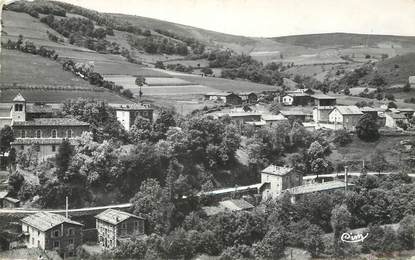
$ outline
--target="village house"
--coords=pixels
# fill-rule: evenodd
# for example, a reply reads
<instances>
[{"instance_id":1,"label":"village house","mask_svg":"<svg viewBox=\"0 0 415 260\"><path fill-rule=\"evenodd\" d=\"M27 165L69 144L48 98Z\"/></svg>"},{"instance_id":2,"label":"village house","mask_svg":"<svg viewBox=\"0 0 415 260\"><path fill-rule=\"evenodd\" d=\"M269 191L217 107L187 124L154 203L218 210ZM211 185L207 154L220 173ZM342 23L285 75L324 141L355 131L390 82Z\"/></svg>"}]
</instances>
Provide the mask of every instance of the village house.
<instances>
[{"instance_id":1,"label":"village house","mask_svg":"<svg viewBox=\"0 0 415 260\"><path fill-rule=\"evenodd\" d=\"M345 129L349 131L354 131L357 123L363 114L357 106L336 106L329 114L329 122L335 124L335 125L339 124L340 125Z\"/></svg>"},{"instance_id":2,"label":"village house","mask_svg":"<svg viewBox=\"0 0 415 260\"><path fill-rule=\"evenodd\" d=\"M329 116L330 112L335 108L332 106L319 106L313 108L313 121L317 123L328 123L329 121Z\"/></svg>"},{"instance_id":3,"label":"village house","mask_svg":"<svg viewBox=\"0 0 415 260\"><path fill-rule=\"evenodd\" d=\"M209 92L211 93L207 93L204 95L205 99L206 100L223 102L223 103L231 105L238 105L242 104L242 100L241 97L240 97L234 93L226 92Z\"/></svg>"},{"instance_id":4,"label":"village house","mask_svg":"<svg viewBox=\"0 0 415 260\"><path fill-rule=\"evenodd\" d=\"M8 191L0 191L0 208L16 208L20 206L20 200L13 198L8 196Z\"/></svg>"},{"instance_id":5,"label":"village house","mask_svg":"<svg viewBox=\"0 0 415 260\"><path fill-rule=\"evenodd\" d=\"M384 115L385 115L385 125L386 127L395 128L400 127L409 123L409 122L405 114L401 113L386 112Z\"/></svg>"},{"instance_id":6,"label":"village house","mask_svg":"<svg viewBox=\"0 0 415 260\"><path fill-rule=\"evenodd\" d=\"M76 256L76 248L82 244L82 230L83 224L72 220L61 215L45 212L38 212L40 213L33 214L26 217L21 220L22 224L22 231L25 239L25 243L28 248L38 248L42 250L51 250L56 251L64 258Z\"/></svg>"},{"instance_id":7,"label":"village house","mask_svg":"<svg viewBox=\"0 0 415 260\"><path fill-rule=\"evenodd\" d=\"M371 115L373 119L378 120L378 111L375 109L371 107L366 106L361 108L360 107L360 111L364 114L367 114Z\"/></svg>"},{"instance_id":8,"label":"village house","mask_svg":"<svg viewBox=\"0 0 415 260\"><path fill-rule=\"evenodd\" d=\"M258 101L258 95L253 92L243 92L239 93L239 95L243 102L245 102L250 104L255 103Z\"/></svg>"},{"instance_id":9,"label":"village house","mask_svg":"<svg viewBox=\"0 0 415 260\"><path fill-rule=\"evenodd\" d=\"M405 114L405 116L409 119L413 118L415 111L415 109L409 108L399 108L399 110L398 108L399 112Z\"/></svg>"},{"instance_id":10,"label":"village house","mask_svg":"<svg viewBox=\"0 0 415 260\"><path fill-rule=\"evenodd\" d=\"M336 104L336 99L337 98L333 97L323 94L316 94L311 96L314 101L314 105L319 107L320 106L326 107L329 106L335 106Z\"/></svg>"},{"instance_id":11,"label":"village house","mask_svg":"<svg viewBox=\"0 0 415 260\"><path fill-rule=\"evenodd\" d=\"M262 187L261 185L262 197L264 201L270 198L276 198L285 190L296 186L300 186L302 183L302 174L298 173L292 168L285 166L280 166L270 165L261 171L261 181Z\"/></svg>"},{"instance_id":12,"label":"village house","mask_svg":"<svg viewBox=\"0 0 415 260\"><path fill-rule=\"evenodd\" d=\"M258 112L231 112L227 113L218 113L214 114L214 117L221 118L228 116L229 116L232 121L243 124L249 122L260 122L261 120L262 114Z\"/></svg>"},{"instance_id":13,"label":"village house","mask_svg":"<svg viewBox=\"0 0 415 260\"><path fill-rule=\"evenodd\" d=\"M296 92L298 93L291 93L284 96L283 95L282 101L283 105L290 106L305 106L309 104L311 99L310 95L300 92Z\"/></svg>"},{"instance_id":14,"label":"village house","mask_svg":"<svg viewBox=\"0 0 415 260\"><path fill-rule=\"evenodd\" d=\"M134 123L137 117L140 117L151 122L153 121L153 110L149 105L139 104L118 104L120 105L115 105L111 106L116 110L116 115L117 119L123 126L128 132Z\"/></svg>"},{"instance_id":15,"label":"village house","mask_svg":"<svg viewBox=\"0 0 415 260\"><path fill-rule=\"evenodd\" d=\"M285 191L289 193L291 197L291 202L294 203L303 196L307 194L318 192L329 192L338 190L343 189L345 189L345 183L346 182L334 180L336 181L330 181L319 183L314 183L290 188ZM347 185L351 186L354 184L349 184Z\"/></svg>"},{"instance_id":16,"label":"village house","mask_svg":"<svg viewBox=\"0 0 415 260\"><path fill-rule=\"evenodd\" d=\"M144 235L144 219L138 216L125 212L117 210L112 209L108 209L95 216L96 222L96 227L98 234L98 241L101 246L109 249L117 247L120 243L133 237Z\"/></svg>"},{"instance_id":17,"label":"village house","mask_svg":"<svg viewBox=\"0 0 415 260\"><path fill-rule=\"evenodd\" d=\"M290 120L302 122L306 122L310 120L311 120L312 116L311 114L303 111L297 110L281 110L280 113L282 115L288 119Z\"/></svg>"}]
</instances>

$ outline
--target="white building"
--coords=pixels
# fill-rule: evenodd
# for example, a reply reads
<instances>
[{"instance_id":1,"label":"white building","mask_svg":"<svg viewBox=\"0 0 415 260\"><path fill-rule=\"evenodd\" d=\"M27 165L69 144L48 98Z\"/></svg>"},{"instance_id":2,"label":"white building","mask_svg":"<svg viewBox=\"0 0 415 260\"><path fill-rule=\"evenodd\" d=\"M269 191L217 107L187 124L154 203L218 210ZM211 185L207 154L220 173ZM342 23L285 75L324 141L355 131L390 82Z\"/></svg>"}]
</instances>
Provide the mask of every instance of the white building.
<instances>
[{"instance_id":1,"label":"white building","mask_svg":"<svg viewBox=\"0 0 415 260\"><path fill-rule=\"evenodd\" d=\"M112 106L116 111L117 120L121 123L126 130L129 131L131 127L134 123L137 117L139 117L152 121L153 119L153 110L149 105L139 104L129 105L125 105L119 104L121 105L112 105Z\"/></svg>"},{"instance_id":2,"label":"white building","mask_svg":"<svg viewBox=\"0 0 415 260\"><path fill-rule=\"evenodd\" d=\"M290 106L293 104L294 99L292 95L285 95L284 97L283 95L282 101L283 105Z\"/></svg>"},{"instance_id":3,"label":"white building","mask_svg":"<svg viewBox=\"0 0 415 260\"><path fill-rule=\"evenodd\" d=\"M329 122L338 125L347 130L351 131L355 130L355 127L363 114L360 109L356 106L336 106L329 114Z\"/></svg>"},{"instance_id":4,"label":"white building","mask_svg":"<svg viewBox=\"0 0 415 260\"><path fill-rule=\"evenodd\" d=\"M301 174L297 173L293 168L271 165L261 171L262 195L263 201L272 198L277 198L282 192L282 191L293 187L300 186L302 182L302 178Z\"/></svg>"}]
</instances>

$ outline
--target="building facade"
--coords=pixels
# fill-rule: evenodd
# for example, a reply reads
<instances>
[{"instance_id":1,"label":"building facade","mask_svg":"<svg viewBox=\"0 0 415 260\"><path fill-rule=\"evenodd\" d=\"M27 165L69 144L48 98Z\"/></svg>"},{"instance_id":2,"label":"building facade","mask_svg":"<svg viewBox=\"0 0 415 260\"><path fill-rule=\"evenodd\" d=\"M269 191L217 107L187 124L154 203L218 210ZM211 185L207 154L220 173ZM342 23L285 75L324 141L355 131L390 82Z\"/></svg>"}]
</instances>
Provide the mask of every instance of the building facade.
<instances>
[{"instance_id":1,"label":"building facade","mask_svg":"<svg viewBox=\"0 0 415 260\"><path fill-rule=\"evenodd\" d=\"M313 121L317 123L328 123L329 121L329 115L331 111L332 111L334 107L330 106L322 106L318 107L314 107L313 110Z\"/></svg>"},{"instance_id":2,"label":"building facade","mask_svg":"<svg viewBox=\"0 0 415 260\"><path fill-rule=\"evenodd\" d=\"M109 209L95 216L96 220L96 227L98 234L98 241L101 246L109 249L117 247L124 239L128 239L132 237L136 237L144 234L144 219L135 215L125 212L113 209Z\"/></svg>"},{"instance_id":3,"label":"building facade","mask_svg":"<svg viewBox=\"0 0 415 260\"><path fill-rule=\"evenodd\" d=\"M337 98L333 97L323 94L317 94L319 95L315 95L311 96L314 101L314 105L317 106L326 106L324 107L331 106L335 106L336 104L336 99Z\"/></svg>"},{"instance_id":4,"label":"building facade","mask_svg":"<svg viewBox=\"0 0 415 260\"><path fill-rule=\"evenodd\" d=\"M242 92L240 93L239 94L239 95L243 102L250 103L256 103L258 100L258 95L253 92Z\"/></svg>"},{"instance_id":5,"label":"building facade","mask_svg":"<svg viewBox=\"0 0 415 260\"><path fill-rule=\"evenodd\" d=\"M82 244L82 224L60 215L46 212L38 212L22 219L22 230L24 237L26 246L29 248L38 248L42 250L53 250L58 252L61 257L71 257L76 255L76 248Z\"/></svg>"},{"instance_id":6,"label":"building facade","mask_svg":"<svg viewBox=\"0 0 415 260\"><path fill-rule=\"evenodd\" d=\"M123 126L128 132L134 123L137 117L141 117L141 118L149 120L151 123L153 120L153 110L149 105L137 104L135 105L122 105L112 106L115 108L116 112L116 116L118 120Z\"/></svg>"},{"instance_id":7,"label":"building facade","mask_svg":"<svg viewBox=\"0 0 415 260\"><path fill-rule=\"evenodd\" d=\"M58 147L63 141L65 139L71 140L82 135L83 132L89 131L89 124L72 118L58 118L48 117L52 115L51 110L43 106L39 108L34 105L27 106L24 97L18 94L13 101L13 104L10 111L11 123L15 137L15 141L11 143L11 146L16 149L17 152L27 150L34 145L37 151L39 160L45 159L53 156L57 153Z\"/></svg>"},{"instance_id":8,"label":"building facade","mask_svg":"<svg viewBox=\"0 0 415 260\"><path fill-rule=\"evenodd\" d=\"M262 194L263 201L272 198L277 198L284 190L298 186L302 185L302 175L296 172L293 168L271 165L261 171Z\"/></svg>"},{"instance_id":9,"label":"building facade","mask_svg":"<svg viewBox=\"0 0 415 260\"><path fill-rule=\"evenodd\" d=\"M349 131L354 131L357 124L359 120L363 114L357 106L337 106L330 112L329 117L329 122L334 124L338 124L342 126L342 128L343 128Z\"/></svg>"}]
</instances>

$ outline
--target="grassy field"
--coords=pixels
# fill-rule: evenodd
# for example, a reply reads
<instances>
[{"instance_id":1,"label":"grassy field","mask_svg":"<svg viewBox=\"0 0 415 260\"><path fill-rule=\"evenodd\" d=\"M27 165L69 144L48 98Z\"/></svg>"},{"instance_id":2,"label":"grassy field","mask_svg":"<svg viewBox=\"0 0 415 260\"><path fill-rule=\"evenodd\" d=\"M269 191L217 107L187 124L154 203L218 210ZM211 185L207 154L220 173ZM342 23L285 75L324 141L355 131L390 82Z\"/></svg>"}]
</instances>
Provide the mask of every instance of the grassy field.
<instances>
[{"instance_id":1,"label":"grassy field","mask_svg":"<svg viewBox=\"0 0 415 260\"><path fill-rule=\"evenodd\" d=\"M82 87L90 89L92 88L90 84L84 80L75 76L70 72L64 71L59 63L50 59L35 55L20 52L13 50L2 49L0 56L1 66L0 79L0 83L5 84L10 84L17 83L18 85L31 86L42 86L46 85L65 86L69 88L72 86Z\"/></svg>"},{"instance_id":2,"label":"grassy field","mask_svg":"<svg viewBox=\"0 0 415 260\"><path fill-rule=\"evenodd\" d=\"M193 83L202 85L216 89L216 90L225 91L241 92L248 91L259 92L276 90L277 87L268 85L253 83L248 81L236 80L232 80L220 78L212 77L190 76L178 75L177 77Z\"/></svg>"}]
</instances>

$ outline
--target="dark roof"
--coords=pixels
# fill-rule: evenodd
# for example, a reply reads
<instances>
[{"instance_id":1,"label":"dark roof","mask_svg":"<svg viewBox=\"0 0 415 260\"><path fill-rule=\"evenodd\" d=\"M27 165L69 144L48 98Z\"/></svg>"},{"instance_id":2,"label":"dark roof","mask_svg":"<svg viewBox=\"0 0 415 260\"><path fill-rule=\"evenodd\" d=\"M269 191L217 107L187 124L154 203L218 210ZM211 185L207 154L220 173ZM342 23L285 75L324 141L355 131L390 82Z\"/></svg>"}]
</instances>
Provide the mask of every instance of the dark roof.
<instances>
[{"instance_id":1,"label":"dark roof","mask_svg":"<svg viewBox=\"0 0 415 260\"><path fill-rule=\"evenodd\" d=\"M268 174L281 176L285 175L289 173L294 169L289 167L283 166L277 166L270 164L272 165L270 165L261 171L261 173L265 173Z\"/></svg>"},{"instance_id":2,"label":"dark roof","mask_svg":"<svg viewBox=\"0 0 415 260\"><path fill-rule=\"evenodd\" d=\"M112 209L108 209L95 216L95 218L106 222L111 224L116 225L126 220L131 217L139 219L144 219L142 218L137 216L126 212Z\"/></svg>"},{"instance_id":3,"label":"dark roof","mask_svg":"<svg viewBox=\"0 0 415 260\"><path fill-rule=\"evenodd\" d=\"M54 227L63 223L67 223L80 226L84 226L80 223L75 221L70 220L70 219L58 214L55 214L47 212L38 212L40 213L33 214L22 219L21 221L26 224L39 230L44 232Z\"/></svg>"},{"instance_id":4,"label":"dark roof","mask_svg":"<svg viewBox=\"0 0 415 260\"><path fill-rule=\"evenodd\" d=\"M13 126L89 126L89 124L85 122L83 122L73 118L35 118L35 119L27 121L23 121L21 122L17 121L13 122Z\"/></svg>"}]
</instances>

